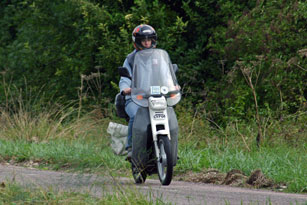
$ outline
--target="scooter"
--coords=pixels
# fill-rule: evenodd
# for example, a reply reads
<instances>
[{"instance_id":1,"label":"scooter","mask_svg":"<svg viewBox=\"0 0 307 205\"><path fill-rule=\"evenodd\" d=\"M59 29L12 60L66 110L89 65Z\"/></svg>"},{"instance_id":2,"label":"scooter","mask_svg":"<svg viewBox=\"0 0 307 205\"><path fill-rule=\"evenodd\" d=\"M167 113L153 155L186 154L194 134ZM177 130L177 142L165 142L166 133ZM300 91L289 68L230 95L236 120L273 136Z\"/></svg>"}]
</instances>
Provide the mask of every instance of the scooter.
<instances>
[{"instance_id":1,"label":"scooter","mask_svg":"<svg viewBox=\"0 0 307 205\"><path fill-rule=\"evenodd\" d=\"M132 174L136 183L144 183L147 176L158 173L159 178L162 185L170 185L173 174L173 167L177 164L178 140L178 122L173 107L181 100L180 86L178 85L175 73L178 69L177 64L172 64L168 54L165 50L154 48L140 51L135 54L132 78L126 67L119 67L119 75L125 77L132 79L131 96L132 100L140 106L135 117L132 132L132 151L131 164Z\"/></svg>"}]
</instances>

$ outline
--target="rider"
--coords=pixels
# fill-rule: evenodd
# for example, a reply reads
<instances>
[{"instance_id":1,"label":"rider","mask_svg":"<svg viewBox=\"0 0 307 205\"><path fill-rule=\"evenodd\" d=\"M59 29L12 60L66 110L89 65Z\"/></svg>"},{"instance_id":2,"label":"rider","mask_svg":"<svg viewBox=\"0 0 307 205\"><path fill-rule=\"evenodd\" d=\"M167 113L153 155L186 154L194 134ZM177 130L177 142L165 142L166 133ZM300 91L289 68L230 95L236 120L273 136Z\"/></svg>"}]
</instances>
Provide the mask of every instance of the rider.
<instances>
[{"instance_id":1,"label":"rider","mask_svg":"<svg viewBox=\"0 0 307 205\"><path fill-rule=\"evenodd\" d=\"M132 38L134 45L135 50L128 55L125 60L123 66L127 68L131 77L133 72L132 72L134 61L135 54L139 51L144 49L155 48L157 43L157 35L153 27L145 24L141 24L134 28L132 35ZM132 129L134 118L139 107L140 106L133 102L130 95L131 93L131 80L125 77L121 77L119 84L120 92L124 95L126 99L125 110L128 115L130 119L128 125L128 134L126 144L126 149L128 152L128 158L131 157L132 151Z\"/></svg>"}]
</instances>

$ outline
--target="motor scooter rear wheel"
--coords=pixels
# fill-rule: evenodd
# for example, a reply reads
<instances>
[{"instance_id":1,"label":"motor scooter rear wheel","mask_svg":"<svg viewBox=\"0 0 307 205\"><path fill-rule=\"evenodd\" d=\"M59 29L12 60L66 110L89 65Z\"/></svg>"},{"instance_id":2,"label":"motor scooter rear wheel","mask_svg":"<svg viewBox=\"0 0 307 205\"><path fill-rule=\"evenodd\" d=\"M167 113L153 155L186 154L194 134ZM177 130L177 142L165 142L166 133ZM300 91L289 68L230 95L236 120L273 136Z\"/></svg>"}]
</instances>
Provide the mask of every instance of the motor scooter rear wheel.
<instances>
[{"instance_id":1,"label":"motor scooter rear wheel","mask_svg":"<svg viewBox=\"0 0 307 205\"><path fill-rule=\"evenodd\" d=\"M171 152L171 144L169 138L165 135L163 135L159 137L158 146L159 157L157 160L157 168L160 181L162 185L168 185L171 183L173 172L173 160Z\"/></svg>"},{"instance_id":2,"label":"motor scooter rear wheel","mask_svg":"<svg viewBox=\"0 0 307 205\"><path fill-rule=\"evenodd\" d=\"M137 167L133 161L131 161L131 164L132 174L136 184L141 184L145 182L147 175L145 171L146 170L139 170L141 169Z\"/></svg>"}]
</instances>

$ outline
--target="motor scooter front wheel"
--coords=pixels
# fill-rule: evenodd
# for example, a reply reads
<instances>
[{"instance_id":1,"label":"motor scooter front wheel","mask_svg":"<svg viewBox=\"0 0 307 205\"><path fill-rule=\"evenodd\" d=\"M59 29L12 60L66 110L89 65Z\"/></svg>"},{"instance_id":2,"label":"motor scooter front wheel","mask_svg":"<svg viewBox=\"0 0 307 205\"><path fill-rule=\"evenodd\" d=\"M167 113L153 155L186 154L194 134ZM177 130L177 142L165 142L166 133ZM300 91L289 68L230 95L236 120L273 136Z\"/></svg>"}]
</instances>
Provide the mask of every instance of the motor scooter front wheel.
<instances>
[{"instance_id":1,"label":"motor scooter front wheel","mask_svg":"<svg viewBox=\"0 0 307 205\"><path fill-rule=\"evenodd\" d=\"M165 135L163 135L159 137L158 146L158 150L159 156L157 160L157 168L160 181L162 185L168 185L171 183L173 172L173 160L171 152L171 144L169 138Z\"/></svg>"}]
</instances>

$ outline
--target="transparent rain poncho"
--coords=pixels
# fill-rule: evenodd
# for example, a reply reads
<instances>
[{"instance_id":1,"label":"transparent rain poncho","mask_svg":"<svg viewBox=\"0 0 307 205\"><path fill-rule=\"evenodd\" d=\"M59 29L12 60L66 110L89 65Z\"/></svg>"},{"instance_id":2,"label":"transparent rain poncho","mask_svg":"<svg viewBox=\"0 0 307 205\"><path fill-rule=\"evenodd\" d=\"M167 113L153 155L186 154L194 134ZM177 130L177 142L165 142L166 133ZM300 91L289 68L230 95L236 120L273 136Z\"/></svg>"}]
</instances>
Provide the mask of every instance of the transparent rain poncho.
<instances>
[{"instance_id":1,"label":"transparent rain poncho","mask_svg":"<svg viewBox=\"0 0 307 205\"><path fill-rule=\"evenodd\" d=\"M168 54L165 50L159 49L148 49L137 52L135 56L133 70L132 87L132 91L131 95L134 102L139 105L144 107L148 107L148 98L152 95L161 95L165 96L167 100L168 106L172 106L176 104L180 101L181 97L180 90L180 86L178 85L171 61ZM153 94L153 89L155 91Z\"/></svg>"}]
</instances>

